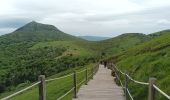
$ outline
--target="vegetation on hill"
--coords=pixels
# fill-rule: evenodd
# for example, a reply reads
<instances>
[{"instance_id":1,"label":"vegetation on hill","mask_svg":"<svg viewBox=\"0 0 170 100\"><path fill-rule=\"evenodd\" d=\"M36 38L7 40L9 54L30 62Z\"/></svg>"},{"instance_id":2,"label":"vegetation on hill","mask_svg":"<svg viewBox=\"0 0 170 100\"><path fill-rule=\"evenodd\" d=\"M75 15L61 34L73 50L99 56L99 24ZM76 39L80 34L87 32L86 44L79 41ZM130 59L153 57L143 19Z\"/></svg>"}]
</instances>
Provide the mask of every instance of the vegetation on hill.
<instances>
[{"instance_id":1,"label":"vegetation on hill","mask_svg":"<svg viewBox=\"0 0 170 100\"><path fill-rule=\"evenodd\" d=\"M91 50L87 48L85 48L75 43L80 43L86 41L81 39L64 33L60 31L56 28L54 26L42 24L35 22L31 22L11 33L0 37L0 89L0 93L5 91L9 91L13 90L20 84L33 82L37 80L37 76L41 74L43 74L47 76L47 77L68 69L73 68L77 66L82 66L89 63L96 62L97 58L96 56L92 56L92 54L95 55L95 53Z\"/></svg>"},{"instance_id":2,"label":"vegetation on hill","mask_svg":"<svg viewBox=\"0 0 170 100\"><path fill-rule=\"evenodd\" d=\"M34 42L49 41L53 41L60 40L64 41L65 40L81 40L81 39L70 35L63 32L57 29L55 26L49 25L39 23L32 21L34 22L31 22L27 24L13 32L9 34L4 35L0 37L0 44L7 44L23 42L32 42L30 43Z\"/></svg>"},{"instance_id":3,"label":"vegetation on hill","mask_svg":"<svg viewBox=\"0 0 170 100\"><path fill-rule=\"evenodd\" d=\"M125 33L127 34L123 34L119 36L106 40L100 41L98 42L97 47L99 47L99 50L101 50L101 52L105 53L106 56L112 56L125 51L128 49L133 47L146 41L150 39L147 35L139 33Z\"/></svg>"},{"instance_id":4,"label":"vegetation on hill","mask_svg":"<svg viewBox=\"0 0 170 100\"><path fill-rule=\"evenodd\" d=\"M121 70L128 70L131 76L135 79L141 81L147 82L150 77L156 77L158 86L167 93L170 94L170 86L168 85L170 82L169 73L170 67L170 31L166 30L147 35L139 33L127 33L110 39L99 41L87 41L74 36L69 35L61 31L55 27L51 25L42 24L35 22L31 22L11 33L0 37L0 93L4 94L16 89L18 87L23 84L29 84L36 81L38 75L43 74L49 77L53 75L76 67L77 66L84 66L90 63L94 63L100 60L107 59L111 60L118 65ZM145 100L147 97L147 87L142 87L130 82L129 86L132 93L135 99L140 100ZM159 100L166 100L159 95ZM29 97L32 93L31 91ZM22 97L27 97L26 95Z\"/></svg>"},{"instance_id":5,"label":"vegetation on hill","mask_svg":"<svg viewBox=\"0 0 170 100\"><path fill-rule=\"evenodd\" d=\"M150 40L139 45L129 49L125 52L116 57L112 57L115 59L112 59L122 71L128 70L129 73L134 79L145 82L148 82L149 78L150 77L154 77L157 79L157 83L158 87L167 93L170 94L170 85L169 87L170 79L170 75L169 77L170 71L170 61L170 32L168 31L165 31L161 32L161 35L157 33L151 34L148 36L157 36ZM132 93L134 97L134 99L141 100L147 100L148 88L149 87L138 85L132 82L130 82L129 86ZM157 92L158 100L166 100L165 98L158 93Z\"/></svg>"},{"instance_id":6,"label":"vegetation on hill","mask_svg":"<svg viewBox=\"0 0 170 100\"><path fill-rule=\"evenodd\" d=\"M46 82L46 95L47 93L46 98L48 100L55 100L60 97L67 92L73 87L73 76L70 76L56 80L50 81L51 82ZM73 73L73 71L76 71L77 73L77 85L78 83L79 85L81 81L82 82L85 78L85 71L82 70L86 69L84 68L87 67L88 71L87 70L89 76L88 80L90 80L91 77L89 77L92 73L92 66L94 69L95 64L88 64L90 65L82 66L78 66L74 68L71 68L67 70L51 76L46 78L46 80L51 79L57 78L60 77ZM39 95L38 90L38 85L34 87L33 88L26 91L21 94L15 96L10 99L11 100L24 100L22 99L27 100L37 100ZM15 92L20 90L26 87L32 83L27 83L29 84L21 84L18 86L17 87L14 91L7 92L0 94L0 98L4 97ZM71 100L73 96L73 92L70 93L63 98L62 100ZM79 72L82 71L84 72L78 73ZM83 83L81 83L81 84L85 84ZM79 89L80 85L78 87Z\"/></svg>"}]
</instances>

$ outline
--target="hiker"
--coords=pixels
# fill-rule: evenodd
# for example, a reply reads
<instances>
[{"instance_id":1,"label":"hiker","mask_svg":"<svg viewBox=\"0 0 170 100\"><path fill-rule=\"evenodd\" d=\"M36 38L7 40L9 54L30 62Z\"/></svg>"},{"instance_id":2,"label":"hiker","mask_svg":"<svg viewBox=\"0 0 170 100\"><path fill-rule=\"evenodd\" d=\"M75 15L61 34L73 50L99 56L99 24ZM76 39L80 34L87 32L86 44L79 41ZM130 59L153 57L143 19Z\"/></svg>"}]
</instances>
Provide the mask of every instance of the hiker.
<instances>
[{"instance_id":1,"label":"hiker","mask_svg":"<svg viewBox=\"0 0 170 100\"><path fill-rule=\"evenodd\" d=\"M104 66L106 69L107 65L107 62L105 60L104 62Z\"/></svg>"}]
</instances>

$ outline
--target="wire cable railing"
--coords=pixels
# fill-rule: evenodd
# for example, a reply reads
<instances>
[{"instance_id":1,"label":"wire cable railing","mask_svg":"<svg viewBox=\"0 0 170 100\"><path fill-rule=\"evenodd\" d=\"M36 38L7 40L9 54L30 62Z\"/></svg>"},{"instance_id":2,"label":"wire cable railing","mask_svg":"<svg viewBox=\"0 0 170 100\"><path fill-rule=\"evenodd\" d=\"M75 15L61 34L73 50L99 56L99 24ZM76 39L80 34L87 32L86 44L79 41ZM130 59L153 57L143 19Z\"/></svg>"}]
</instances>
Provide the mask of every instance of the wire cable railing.
<instances>
[{"instance_id":1,"label":"wire cable railing","mask_svg":"<svg viewBox=\"0 0 170 100\"><path fill-rule=\"evenodd\" d=\"M64 76L51 79L45 80L47 82L57 80L65 78L73 75L73 73L69 74Z\"/></svg>"},{"instance_id":2,"label":"wire cable railing","mask_svg":"<svg viewBox=\"0 0 170 100\"><path fill-rule=\"evenodd\" d=\"M149 85L149 83L143 82L142 82L135 80L127 74L123 73L122 71L118 69L116 65L114 65L116 70L122 74L123 75L127 75L128 78L132 81L138 84L145 85Z\"/></svg>"},{"instance_id":3,"label":"wire cable railing","mask_svg":"<svg viewBox=\"0 0 170 100\"><path fill-rule=\"evenodd\" d=\"M40 81L38 82L37 82L33 84L32 85L25 88L21 90L10 95L1 99L2 100L7 100L23 92L28 90L37 85L41 82Z\"/></svg>"},{"instance_id":4,"label":"wire cable railing","mask_svg":"<svg viewBox=\"0 0 170 100\"><path fill-rule=\"evenodd\" d=\"M149 83L143 82L142 82L135 80L127 74L126 74L129 79L134 82L138 84L145 85L149 85Z\"/></svg>"},{"instance_id":5,"label":"wire cable railing","mask_svg":"<svg viewBox=\"0 0 170 100\"><path fill-rule=\"evenodd\" d=\"M131 99L132 100L134 100L128 88L126 89L128 93L128 94Z\"/></svg>"},{"instance_id":6,"label":"wire cable railing","mask_svg":"<svg viewBox=\"0 0 170 100\"><path fill-rule=\"evenodd\" d=\"M86 69L85 69L83 70L82 70L78 72L75 72L78 74L86 71Z\"/></svg>"},{"instance_id":7,"label":"wire cable railing","mask_svg":"<svg viewBox=\"0 0 170 100\"><path fill-rule=\"evenodd\" d=\"M72 87L70 90L58 98L57 100L61 100L63 98L67 95L74 90L75 87Z\"/></svg>"},{"instance_id":8,"label":"wire cable railing","mask_svg":"<svg viewBox=\"0 0 170 100\"><path fill-rule=\"evenodd\" d=\"M98 72L96 71L97 69L96 67L94 72L94 69L92 68L92 74L88 76L87 76L87 70L90 70L86 68L86 69L83 70L82 71L77 72L73 74L75 75L74 77L75 79L74 80L75 82L74 82L74 87L66 93L62 95L61 97L60 97L57 100L59 100L65 97L66 96L73 90L74 90L74 97L76 98L77 97L77 93L76 92L77 92L77 87L81 86L81 85L87 81L87 79L88 79L94 75L95 72ZM76 77L75 78L76 74L78 74L86 71L86 78L83 79L81 82L80 82L78 84L76 83L77 80L76 80ZM76 83L76 84L75 83Z\"/></svg>"},{"instance_id":9,"label":"wire cable railing","mask_svg":"<svg viewBox=\"0 0 170 100\"><path fill-rule=\"evenodd\" d=\"M164 96L169 100L170 100L170 96L168 95L160 89L155 85L152 86L160 93Z\"/></svg>"},{"instance_id":10,"label":"wire cable railing","mask_svg":"<svg viewBox=\"0 0 170 100\"><path fill-rule=\"evenodd\" d=\"M83 84L86 80L87 79L83 79L78 85L77 83L77 87L78 87Z\"/></svg>"},{"instance_id":11,"label":"wire cable railing","mask_svg":"<svg viewBox=\"0 0 170 100\"><path fill-rule=\"evenodd\" d=\"M120 78L116 72L115 74L117 78L120 83L121 87L124 88L123 84Z\"/></svg>"},{"instance_id":12,"label":"wire cable railing","mask_svg":"<svg viewBox=\"0 0 170 100\"><path fill-rule=\"evenodd\" d=\"M81 82L77 84L77 81L76 83L76 87L75 86L73 87L67 92L61 96L56 100L58 100L62 99L64 97L74 90L74 89L81 85L88 80L85 80L90 78L89 77L89 76L91 77L93 76L96 71L97 73L98 68L96 67L98 67L97 65L94 69L94 67L90 68L82 69L84 70L78 71L76 73L76 71L73 73L59 77L45 80L45 76L44 75L40 75L39 77L39 81L33 84L32 85L25 88L19 91L12 94L1 99L0 100L8 100L13 97L22 93L36 86L37 85L39 85L39 100L44 100L45 97L46 99L45 94L45 82L50 82L56 80L58 80L66 78L70 76L73 76L80 73L86 72L86 77L87 78L84 78ZM92 74L88 75L87 71L88 72L90 70L92 70ZM77 80L76 78L75 80Z\"/></svg>"},{"instance_id":13,"label":"wire cable railing","mask_svg":"<svg viewBox=\"0 0 170 100\"><path fill-rule=\"evenodd\" d=\"M124 74L126 79L127 78L137 84L144 85L150 86L149 87L149 100L155 100L152 98L155 98L155 92L154 94L155 91L153 90L156 90L169 100L170 100L170 96L164 92L154 84L155 80L154 78L150 78L149 83L145 82L138 81L129 76L127 73L123 73L122 71L118 69L116 65L112 64L114 66L112 66L114 71L116 75L116 77L119 81L123 89L124 87L125 91L125 94L126 92L129 96L131 100L134 100L134 98L133 98L131 93L130 92L128 88L128 82L126 82L127 80L125 82L125 88L123 85L120 78L117 73L118 72L122 74L123 76ZM127 100L128 97L126 97L126 100Z\"/></svg>"}]
</instances>

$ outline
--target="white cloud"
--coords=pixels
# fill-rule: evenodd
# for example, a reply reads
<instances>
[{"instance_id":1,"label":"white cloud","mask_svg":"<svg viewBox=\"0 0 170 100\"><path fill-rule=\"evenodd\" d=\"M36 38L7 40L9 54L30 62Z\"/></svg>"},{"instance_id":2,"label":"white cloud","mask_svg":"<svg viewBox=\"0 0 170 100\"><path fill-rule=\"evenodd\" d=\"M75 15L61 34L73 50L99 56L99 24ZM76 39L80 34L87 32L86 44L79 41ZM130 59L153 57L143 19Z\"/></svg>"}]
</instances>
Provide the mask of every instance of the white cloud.
<instances>
[{"instance_id":1,"label":"white cloud","mask_svg":"<svg viewBox=\"0 0 170 100\"><path fill-rule=\"evenodd\" d=\"M160 24L170 24L170 21L166 19L160 19L162 20L158 20L157 23Z\"/></svg>"},{"instance_id":2,"label":"white cloud","mask_svg":"<svg viewBox=\"0 0 170 100\"><path fill-rule=\"evenodd\" d=\"M157 31L163 29L169 28L168 24L170 20L170 13L168 9L170 9L170 0L162 0L164 1L156 0L47 0L5 0L0 2L0 29L0 33L5 32L3 33L11 32L11 28L17 28L26 23L33 20L40 22L54 25L63 31L71 34L76 35L90 34L104 36L114 36L126 32L142 32L147 33Z\"/></svg>"},{"instance_id":3,"label":"white cloud","mask_svg":"<svg viewBox=\"0 0 170 100\"><path fill-rule=\"evenodd\" d=\"M0 28L0 35L2 35L7 34L10 30L11 32L15 30L15 28Z\"/></svg>"}]
</instances>

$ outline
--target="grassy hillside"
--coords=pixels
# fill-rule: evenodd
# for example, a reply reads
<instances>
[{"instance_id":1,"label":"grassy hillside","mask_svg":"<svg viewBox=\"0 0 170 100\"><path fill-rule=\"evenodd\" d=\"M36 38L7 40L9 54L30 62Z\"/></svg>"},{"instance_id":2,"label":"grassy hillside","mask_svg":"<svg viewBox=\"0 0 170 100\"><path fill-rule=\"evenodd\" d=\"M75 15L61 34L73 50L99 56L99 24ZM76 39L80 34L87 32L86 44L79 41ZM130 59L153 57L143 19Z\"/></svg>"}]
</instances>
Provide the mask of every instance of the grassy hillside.
<instances>
[{"instance_id":1,"label":"grassy hillside","mask_svg":"<svg viewBox=\"0 0 170 100\"><path fill-rule=\"evenodd\" d=\"M117 59L113 59L122 71L127 70L128 70L131 76L135 79L141 81L148 82L149 77L153 77L157 78L157 85L163 90L167 93L170 94L170 85L169 87L170 79L170 61L170 32L168 31L163 31L165 32L155 38L151 39L151 40L134 47L121 54ZM129 86L132 93L135 99L140 100L147 100L147 94L148 90L146 86L141 86L133 83L131 81ZM158 94L158 100L167 100L159 94ZM151 34L153 35L157 34L156 32L155 34Z\"/></svg>"},{"instance_id":2,"label":"grassy hillside","mask_svg":"<svg viewBox=\"0 0 170 100\"><path fill-rule=\"evenodd\" d=\"M86 48L79 46L76 42L78 41L53 41L51 42L40 42L33 46L31 49L34 49L46 47L51 47L49 46L56 47L65 48L67 49L60 57L67 55L78 56L90 56L94 55L95 52L92 50L88 48ZM80 43L81 45L81 42Z\"/></svg>"},{"instance_id":3,"label":"grassy hillside","mask_svg":"<svg viewBox=\"0 0 170 100\"><path fill-rule=\"evenodd\" d=\"M88 48L86 48L78 44L79 43L85 43L86 45L86 41L81 39L64 33L59 30L55 27L51 25L42 24L35 22L31 22L11 33L0 37L0 89L0 93L2 92L11 91L15 89L19 84L30 83L36 81L38 75L43 74L47 76L50 76L65 70L76 67L77 66L81 66L92 62L96 62L96 57L97 57L95 52Z\"/></svg>"},{"instance_id":4,"label":"grassy hillside","mask_svg":"<svg viewBox=\"0 0 170 100\"><path fill-rule=\"evenodd\" d=\"M123 34L119 36L106 40L102 41L99 41L97 45L96 45L98 49L99 50L107 56L112 56L125 51L128 49L133 47L150 39L151 38L147 36L147 35L139 33L125 33L127 34Z\"/></svg>"}]
</instances>

